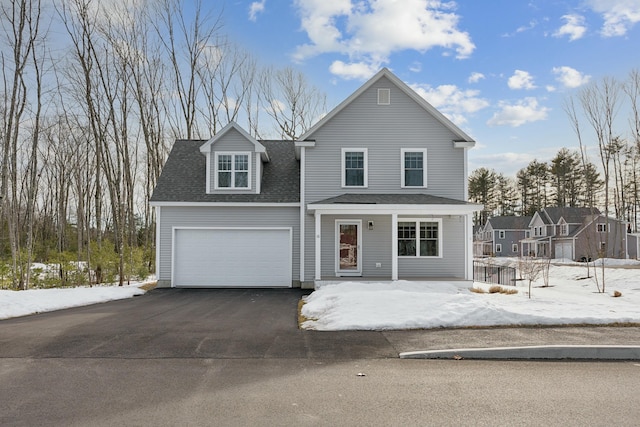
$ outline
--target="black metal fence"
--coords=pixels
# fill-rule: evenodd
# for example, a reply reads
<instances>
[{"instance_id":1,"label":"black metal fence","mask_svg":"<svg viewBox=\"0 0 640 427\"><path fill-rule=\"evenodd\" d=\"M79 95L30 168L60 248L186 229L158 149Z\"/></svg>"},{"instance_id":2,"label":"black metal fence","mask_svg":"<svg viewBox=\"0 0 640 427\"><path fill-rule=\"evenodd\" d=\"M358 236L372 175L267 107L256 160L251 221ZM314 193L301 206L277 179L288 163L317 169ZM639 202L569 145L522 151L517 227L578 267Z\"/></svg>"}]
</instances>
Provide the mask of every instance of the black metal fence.
<instances>
[{"instance_id":1,"label":"black metal fence","mask_svg":"<svg viewBox=\"0 0 640 427\"><path fill-rule=\"evenodd\" d=\"M481 261L474 261L473 267L473 275L474 281L500 285L507 285L516 286L516 268L505 266L491 265Z\"/></svg>"}]
</instances>

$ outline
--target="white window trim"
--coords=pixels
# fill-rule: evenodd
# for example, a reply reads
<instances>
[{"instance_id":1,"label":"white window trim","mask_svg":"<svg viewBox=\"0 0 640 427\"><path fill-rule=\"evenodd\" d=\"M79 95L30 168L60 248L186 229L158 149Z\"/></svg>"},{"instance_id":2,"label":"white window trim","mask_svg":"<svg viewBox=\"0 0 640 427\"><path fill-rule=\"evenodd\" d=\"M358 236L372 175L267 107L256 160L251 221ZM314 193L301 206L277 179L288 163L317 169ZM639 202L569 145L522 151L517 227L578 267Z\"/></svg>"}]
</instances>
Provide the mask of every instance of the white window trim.
<instances>
[{"instance_id":1,"label":"white window trim","mask_svg":"<svg viewBox=\"0 0 640 427\"><path fill-rule=\"evenodd\" d=\"M597 223L596 227L596 231L599 233L605 233L609 231L610 233L610 223Z\"/></svg>"},{"instance_id":2,"label":"white window trim","mask_svg":"<svg viewBox=\"0 0 640 427\"><path fill-rule=\"evenodd\" d=\"M502 251L502 244L499 243L494 246L496 246L495 248L495 252L497 253L501 253Z\"/></svg>"},{"instance_id":3,"label":"white window trim","mask_svg":"<svg viewBox=\"0 0 640 427\"><path fill-rule=\"evenodd\" d=\"M213 170L214 176L214 189L224 191L251 190L252 188L252 152L230 152L216 151L214 154ZM230 170L232 179L232 185L229 187L219 187L218 182L218 157L221 155L231 155L232 157L231 163L232 169ZM235 187L235 155L247 155L248 157L248 170L247 168L248 176L248 187Z\"/></svg>"},{"instance_id":4,"label":"white window trim","mask_svg":"<svg viewBox=\"0 0 640 427\"><path fill-rule=\"evenodd\" d=\"M505 239L506 235L506 232L503 230L499 230L498 233L499 238L498 236L498 238L502 240Z\"/></svg>"},{"instance_id":5,"label":"white window trim","mask_svg":"<svg viewBox=\"0 0 640 427\"><path fill-rule=\"evenodd\" d=\"M518 244L512 244L512 252L516 253L519 252Z\"/></svg>"},{"instance_id":6,"label":"white window trim","mask_svg":"<svg viewBox=\"0 0 640 427\"><path fill-rule=\"evenodd\" d=\"M400 177L401 183L401 188L427 188L427 148L401 148L401 154L400 158L401 166L401 173ZM419 152L423 153L423 181L422 186L409 186L405 185L405 152Z\"/></svg>"},{"instance_id":7,"label":"white window trim","mask_svg":"<svg viewBox=\"0 0 640 427\"><path fill-rule=\"evenodd\" d=\"M368 188L368 148L341 148L341 184L342 188ZM345 155L349 152L362 152L364 159L364 169L363 186L346 185L346 173L345 169L346 165L345 160Z\"/></svg>"},{"instance_id":8,"label":"white window trim","mask_svg":"<svg viewBox=\"0 0 640 427\"><path fill-rule=\"evenodd\" d=\"M416 222L416 256L404 256L398 255L398 258L409 259L419 258L426 259L430 259L443 258L443 235L442 218L398 218L396 224L396 225L403 222ZM438 224L438 255L434 256L419 256L420 250L419 246L420 236L420 232L419 223L421 222L434 222ZM395 240L394 244L398 246L398 240L397 225L396 227Z\"/></svg>"},{"instance_id":9,"label":"white window trim","mask_svg":"<svg viewBox=\"0 0 640 427\"><path fill-rule=\"evenodd\" d=\"M559 235L562 236L568 236L569 234L569 227L567 223L560 223L559 226Z\"/></svg>"}]
</instances>

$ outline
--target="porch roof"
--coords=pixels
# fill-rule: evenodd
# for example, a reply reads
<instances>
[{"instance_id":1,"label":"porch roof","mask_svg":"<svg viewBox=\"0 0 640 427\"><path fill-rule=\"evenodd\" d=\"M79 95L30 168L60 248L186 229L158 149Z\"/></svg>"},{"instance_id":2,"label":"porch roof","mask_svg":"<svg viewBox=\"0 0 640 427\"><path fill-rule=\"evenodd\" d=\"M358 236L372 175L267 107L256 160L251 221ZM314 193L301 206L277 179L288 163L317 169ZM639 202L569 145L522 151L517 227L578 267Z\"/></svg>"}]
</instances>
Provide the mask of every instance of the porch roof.
<instances>
[{"instance_id":1,"label":"porch roof","mask_svg":"<svg viewBox=\"0 0 640 427\"><path fill-rule=\"evenodd\" d=\"M389 214L393 213L404 214L444 214L455 215L466 214L481 210L483 205L470 203L460 200L424 194L383 194L369 193L365 194L349 193L308 204L307 209L312 212L317 211L324 213L334 212L339 213L346 213Z\"/></svg>"}]
</instances>

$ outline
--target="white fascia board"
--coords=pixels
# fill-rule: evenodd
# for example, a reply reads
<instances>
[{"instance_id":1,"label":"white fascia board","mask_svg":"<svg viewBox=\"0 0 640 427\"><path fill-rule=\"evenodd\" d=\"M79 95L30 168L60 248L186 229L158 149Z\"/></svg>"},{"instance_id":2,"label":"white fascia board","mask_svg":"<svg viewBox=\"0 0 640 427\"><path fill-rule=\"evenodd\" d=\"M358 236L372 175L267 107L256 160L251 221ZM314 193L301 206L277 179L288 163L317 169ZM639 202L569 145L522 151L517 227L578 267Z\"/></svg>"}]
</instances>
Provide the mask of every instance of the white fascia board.
<instances>
[{"instance_id":1,"label":"white fascia board","mask_svg":"<svg viewBox=\"0 0 640 427\"><path fill-rule=\"evenodd\" d=\"M174 207L250 207L300 207L300 202L286 203L273 203L251 202L150 202L150 206L157 207L165 206Z\"/></svg>"},{"instance_id":2,"label":"white fascia board","mask_svg":"<svg viewBox=\"0 0 640 427\"><path fill-rule=\"evenodd\" d=\"M295 141L294 144L295 147L315 147L316 143L314 140L303 140L301 141Z\"/></svg>"},{"instance_id":3,"label":"white fascia board","mask_svg":"<svg viewBox=\"0 0 640 427\"><path fill-rule=\"evenodd\" d=\"M295 154L296 160L301 160L301 154L302 148L311 148L315 147L316 142L312 140L310 141L295 141L294 144Z\"/></svg>"},{"instance_id":4,"label":"white fascia board","mask_svg":"<svg viewBox=\"0 0 640 427\"><path fill-rule=\"evenodd\" d=\"M463 215L482 210L483 206L478 204L456 205L386 205L382 204L378 205L348 204L309 204L307 207L309 212L318 212L322 214L360 215L367 214L371 215L380 214L421 215Z\"/></svg>"},{"instance_id":5,"label":"white fascia board","mask_svg":"<svg viewBox=\"0 0 640 427\"><path fill-rule=\"evenodd\" d=\"M453 142L454 148L473 148L475 145L475 141L458 141L454 140Z\"/></svg>"},{"instance_id":6,"label":"white fascia board","mask_svg":"<svg viewBox=\"0 0 640 427\"><path fill-rule=\"evenodd\" d=\"M270 161L265 147L240 126L235 122L231 121L213 137L200 146L201 153L205 153L211 151L210 147L214 144L226 134L229 130L234 129L242 135L246 139L253 144L255 148L255 152L261 153L261 157L262 161L266 162Z\"/></svg>"}]
</instances>

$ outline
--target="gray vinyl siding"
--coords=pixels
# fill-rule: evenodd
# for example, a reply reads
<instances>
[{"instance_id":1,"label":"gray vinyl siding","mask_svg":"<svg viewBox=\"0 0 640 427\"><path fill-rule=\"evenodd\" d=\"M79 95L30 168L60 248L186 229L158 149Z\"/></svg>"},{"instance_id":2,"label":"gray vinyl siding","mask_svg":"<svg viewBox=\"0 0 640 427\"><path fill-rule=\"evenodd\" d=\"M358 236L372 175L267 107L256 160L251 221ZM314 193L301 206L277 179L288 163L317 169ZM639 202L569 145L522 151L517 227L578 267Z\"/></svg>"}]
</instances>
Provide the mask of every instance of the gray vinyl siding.
<instances>
[{"instance_id":1,"label":"gray vinyl siding","mask_svg":"<svg viewBox=\"0 0 640 427\"><path fill-rule=\"evenodd\" d=\"M336 277L336 220L362 220L362 277L391 277L391 247L389 242L391 234L391 217L382 215L355 216L351 215L324 215L321 219L322 228L321 243L321 277ZM374 222L373 230L369 230L367 226L369 220ZM376 263L381 263L381 268L376 268Z\"/></svg>"},{"instance_id":2,"label":"gray vinyl siding","mask_svg":"<svg viewBox=\"0 0 640 427\"><path fill-rule=\"evenodd\" d=\"M494 235L494 249L496 244L502 244L502 252L495 252L495 257L510 257L519 256L520 246L519 241L525 238L525 230L501 230L505 232L505 238L500 240L499 233L500 230L493 231ZM515 244L518 245L518 251L514 252L511 247Z\"/></svg>"},{"instance_id":3,"label":"gray vinyl siding","mask_svg":"<svg viewBox=\"0 0 640 427\"><path fill-rule=\"evenodd\" d=\"M172 231L173 227L232 227L247 228L292 227L292 276L294 281L299 280L300 261L299 256L299 208L294 207L174 207L162 206L160 220L160 242L158 276L158 281L171 281Z\"/></svg>"},{"instance_id":4,"label":"gray vinyl siding","mask_svg":"<svg viewBox=\"0 0 640 427\"><path fill-rule=\"evenodd\" d=\"M397 244L397 238L391 236L391 215L367 215L363 216L345 215L323 215L321 219L321 275L323 279L336 277L336 220L362 220L362 278L391 278L392 250L392 245ZM431 278L464 278L465 273L464 222L463 217L442 218L443 248L443 258L398 258L398 271L399 279ZM307 216L307 224L305 260L305 281L312 281L315 273L314 266L314 216ZM374 221L373 231L367 228L368 221ZM376 268L376 263L381 263L381 268Z\"/></svg>"},{"instance_id":5,"label":"gray vinyl siding","mask_svg":"<svg viewBox=\"0 0 640 427\"><path fill-rule=\"evenodd\" d=\"M443 218L442 227L443 244L442 245L443 256L440 258L418 258L398 257L398 279L427 278L464 278L465 274L464 218L460 217L453 218Z\"/></svg>"},{"instance_id":6,"label":"gray vinyl siding","mask_svg":"<svg viewBox=\"0 0 640 427\"><path fill-rule=\"evenodd\" d=\"M256 175L261 172L256 170L256 158L259 154L255 152L255 145L245 138L235 129L231 129L211 146L212 150L209 154L211 171L210 176L210 194L226 194L230 193L239 194L252 194L256 192ZM238 189L224 190L216 190L214 185L216 165L215 164L215 152L250 152L251 189L247 190Z\"/></svg>"},{"instance_id":7,"label":"gray vinyl siding","mask_svg":"<svg viewBox=\"0 0 640 427\"><path fill-rule=\"evenodd\" d=\"M306 160L306 201L309 203L346 193L391 193L404 192L408 193L425 192L432 195L462 200L464 196L464 150L453 148L454 134L437 120L430 115L412 99L386 79L382 78L311 135L315 142L315 147L307 149ZM368 188L341 188L341 148L368 148ZM427 148L427 188L401 188L401 148ZM391 105L377 105L377 88L391 88Z\"/></svg>"},{"instance_id":8,"label":"gray vinyl siding","mask_svg":"<svg viewBox=\"0 0 640 427\"><path fill-rule=\"evenodd\" d=\"M626 258L626 240L627 236L625 224L612 220L610 222L610 233L597 232L597 227L596 223L592 223L584 230L576 236L575 251L574 256L577 261L584 257L588 257L595 259L600 258L600 242L607 241L607 254L601 254L611 258ZM596 222L604 224L606 219L601 218Z\"/></svg>"}]
</instances>

